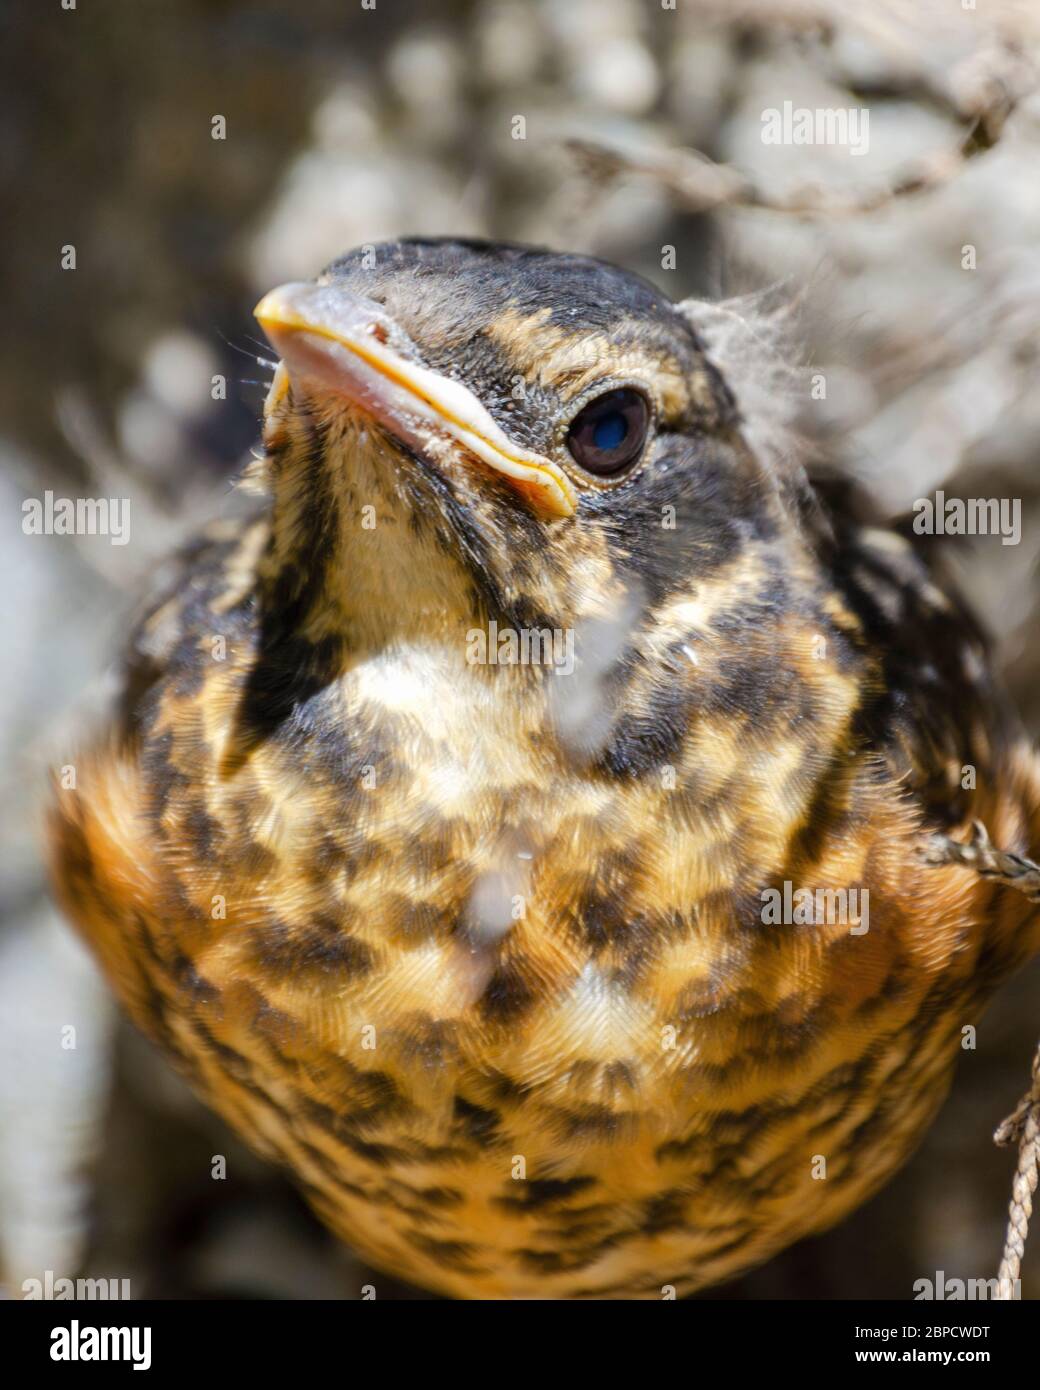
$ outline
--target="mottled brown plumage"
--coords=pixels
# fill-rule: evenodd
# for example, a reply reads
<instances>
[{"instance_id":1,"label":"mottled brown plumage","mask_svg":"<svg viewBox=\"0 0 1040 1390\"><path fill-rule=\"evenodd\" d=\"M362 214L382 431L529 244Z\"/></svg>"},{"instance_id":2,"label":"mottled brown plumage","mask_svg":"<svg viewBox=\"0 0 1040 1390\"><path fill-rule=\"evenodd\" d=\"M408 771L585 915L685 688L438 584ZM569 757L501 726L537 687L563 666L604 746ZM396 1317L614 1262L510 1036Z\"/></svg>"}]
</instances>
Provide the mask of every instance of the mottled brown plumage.
<instances>
[{"instance_id":1,"label":"mottled brown plumage","mask_svg":"<svg viewBox=\"0 0 1040 1390\"><path fill-rule=\"evenodd\" d=\"M903 540L827 512L793 459L750 443L740 382L723 379L686 311L631 275L587 259L470 243L400 242L343 258L319 282L268 298L257 312L283 357L265 409L264 502L252 520L215 529L188 554L133 636L122 718L56 801L51 839L58 890L135 1020L170 1053L212 1105L264 1154L286 1163L328 1225L381 1268L457 1296L657 1297L718 1281L840 1218L884 1182L920 1138L945 1092L962 1035L997 985L1040 946L1036 906L961 866L927 867L919 847L935 831L964 838L974 817L1006 851L1035 853L1040 829L1038 765L992 679L976 628ZM636 391L652 413L646 448L618 475L589 474L572 458L574 416L614 390ZM869 890L869 926L764 922L763 892L796 887ZM471 642L490 626L573 633L574 673L535 664L473 664Z\"/></svg>"}]
</instances>

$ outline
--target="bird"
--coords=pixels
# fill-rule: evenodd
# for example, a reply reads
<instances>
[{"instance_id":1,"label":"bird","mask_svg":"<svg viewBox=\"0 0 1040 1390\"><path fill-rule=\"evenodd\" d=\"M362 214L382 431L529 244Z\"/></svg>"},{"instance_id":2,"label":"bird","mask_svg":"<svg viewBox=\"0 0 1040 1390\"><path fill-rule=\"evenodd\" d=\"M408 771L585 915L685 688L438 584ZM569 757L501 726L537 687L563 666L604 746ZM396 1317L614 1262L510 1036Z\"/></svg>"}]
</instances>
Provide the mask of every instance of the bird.
<instances>
[{"instance_id":1,"label":"bird","mask_svg":"<svg viewBox=\"0 0 1040 1390\"><path fill-rule=\"evenodd\" d=\"M930 556L814 479L791 435L770 424L774 380L759 359L717 347L721 313L595 257L476 239L414 237L367 245L263 297L254 314L278 356L242 515L212 523L157 582L127 643L120 696L107 725L76 758L76 786L55 786L48 825L55 891L132 1018L236 1132L290 1174L321 1221L376 1269L453 1299L645 1299L684 1296L731 1278L855 1210L907 1160L942 1103L965 1038L999 985L1036 954L1040 764L994 671L986 635Z\"/></svg>"}]
</instances>

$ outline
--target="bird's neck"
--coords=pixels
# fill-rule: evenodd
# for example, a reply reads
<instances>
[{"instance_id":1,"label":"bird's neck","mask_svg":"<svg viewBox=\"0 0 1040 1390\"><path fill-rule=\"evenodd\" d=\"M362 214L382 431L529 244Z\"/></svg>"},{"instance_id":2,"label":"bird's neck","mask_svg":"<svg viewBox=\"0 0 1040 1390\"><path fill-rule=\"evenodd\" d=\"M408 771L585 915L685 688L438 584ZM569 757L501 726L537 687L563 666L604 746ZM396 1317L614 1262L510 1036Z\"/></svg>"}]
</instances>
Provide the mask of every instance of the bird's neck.
<instances>
[{"instance_id":1,"label":"bird's neck","mask_svg":"<svg viewBox=\"0 0 1040 1390\"><path fill-rule=\"evenodd\" d=\"M398 645L449 644L463 651L467 632L487 618L482 598L457 552L427 516L417 515L416 483L376 431L344 417L329 424L299 413L268 444L268 483L272 497L272 539L261 571L263 602L278 611L299 636L312 643L332 642L357 655Z\"/></svg>"}]
</instances>

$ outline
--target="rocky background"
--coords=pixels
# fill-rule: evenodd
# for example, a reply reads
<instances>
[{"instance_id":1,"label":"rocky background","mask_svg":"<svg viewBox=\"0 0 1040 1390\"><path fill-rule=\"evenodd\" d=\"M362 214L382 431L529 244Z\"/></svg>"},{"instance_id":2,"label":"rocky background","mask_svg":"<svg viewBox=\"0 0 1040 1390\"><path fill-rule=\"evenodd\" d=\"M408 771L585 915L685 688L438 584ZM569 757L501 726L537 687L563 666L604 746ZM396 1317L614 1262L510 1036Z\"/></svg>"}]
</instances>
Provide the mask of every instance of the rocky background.
<instances>
[{"instance_id":1,"label":"rocky background","mask_svg":"<svg viewBox=\"0 0 1040 1390\"><path fill-rule=\"evenodd\" d=\"M408 232L478 234L589 251L646 273L675 297L768 293L789 317L799 427L820 466L861 481L881 517L903 519L923 494L1021 498L1022 543L941 541L996 641L999 663L1034 732L1039 729L1040 392L1035 391L1040 314L1039 9L1028 0L892 0L556 0L362 1L358 0L91 0L67 9L55 3L0 14L0 173L5 229L0 431L0 580L5 598L0 696L2 865L0 955L0 1254L9 1293L45 1270L131 1278L135 1297L356 1297L370 1279L383 1297L424 1297L367 1271L323 1234L286 1182L250 1156L113 1013L103 986L49 905L38 853L45 767L62 762L82 726L85 691L100 708L127 618L159 558L221 507L254 439L267 375L249 309L270 285L308 276L346 247ZM850 1222L707 1297L910 1298L917 1278L991 1276L999 1257L1013 1161L989 1136L1024 1091L1040 1024L1040 962L1000 995L961 1062L952 1097L914 1161ZM132 542L22 535L22 501L44 492L132 498ZM869 109L870 150L762 143L762 111L784 105ZM1023 1296L1040 1297L1040 1230L1027 1257ZM213 1153L229 1155L228 1181L210 1180ZM78 1027L74 1053L55 1042L66 1023ZM227 378L226 400L212 400L212 375ZM76 247L76 270L60 269L65 246Z\"/></svg>"}]
</instances>

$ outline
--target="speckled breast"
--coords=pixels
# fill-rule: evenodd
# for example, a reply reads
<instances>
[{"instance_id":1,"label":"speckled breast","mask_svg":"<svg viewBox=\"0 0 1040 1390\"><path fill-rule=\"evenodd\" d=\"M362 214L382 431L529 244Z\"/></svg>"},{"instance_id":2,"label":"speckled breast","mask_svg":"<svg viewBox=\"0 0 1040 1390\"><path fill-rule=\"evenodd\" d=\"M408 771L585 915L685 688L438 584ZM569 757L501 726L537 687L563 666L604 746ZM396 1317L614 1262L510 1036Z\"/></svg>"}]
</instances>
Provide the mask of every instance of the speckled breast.
<instances>
[{"instance_id":1,"label":"speckled breast","mask_svg":"<svg viewBox=\"0 0 1040 1390\"><path fill-rule=\"evenodd\" d=\"M137 1021L178 1058L211 1103L261 1151L288 1164L323 1218L376 1265L428 1287L463 1296L659 1296L719 1280L851 1209L904 1159L941 1099L970 999L978 949L954 929L972 903L968 887L927 907L911 850L914 825L902 801L875 775L848 781L844 833L815 847L811 864L791 859L802 811L782 787L791 761L781 746L768 758L717 720L703 719L672 753L674 774L618 778L572 759L548 730L545 682L519 682L509 698L435 648L414 648L355 662L296 706L275 731L244 744L235 729L256 646L230 629L223 659L211 660L208 633L190 636L190 659L150 695L138 744L88 772L80 796L62 806L66 896ZM762 888L810 873L814 886L870 883L870 928L763 922Z\"/></svg>"}]
</instances>

